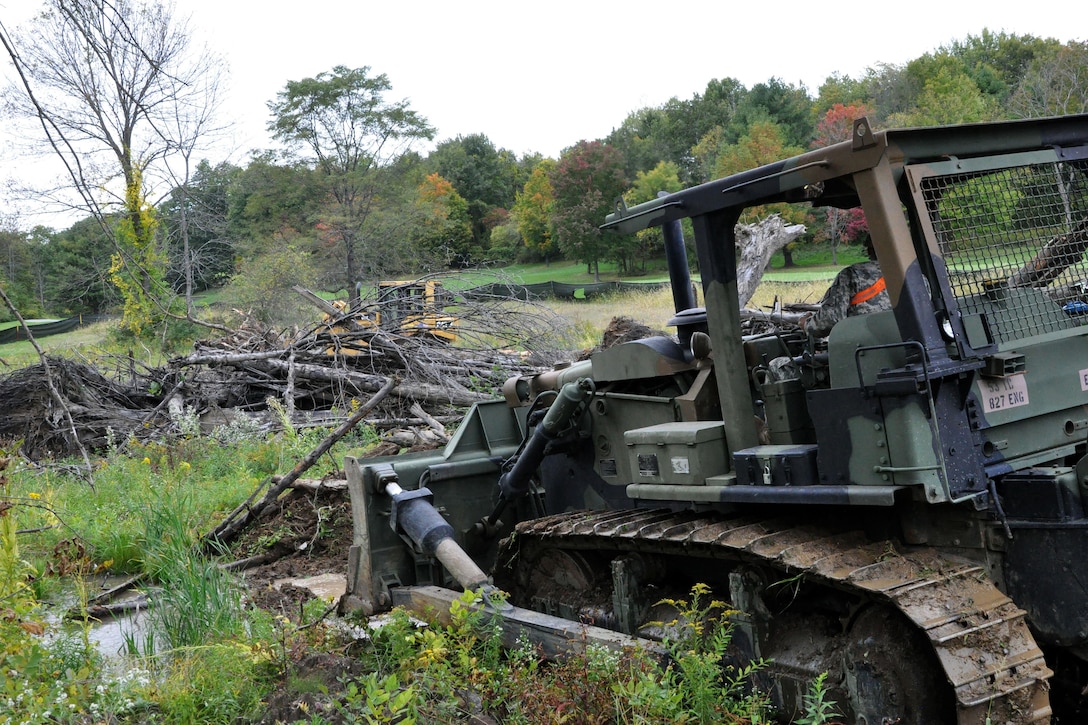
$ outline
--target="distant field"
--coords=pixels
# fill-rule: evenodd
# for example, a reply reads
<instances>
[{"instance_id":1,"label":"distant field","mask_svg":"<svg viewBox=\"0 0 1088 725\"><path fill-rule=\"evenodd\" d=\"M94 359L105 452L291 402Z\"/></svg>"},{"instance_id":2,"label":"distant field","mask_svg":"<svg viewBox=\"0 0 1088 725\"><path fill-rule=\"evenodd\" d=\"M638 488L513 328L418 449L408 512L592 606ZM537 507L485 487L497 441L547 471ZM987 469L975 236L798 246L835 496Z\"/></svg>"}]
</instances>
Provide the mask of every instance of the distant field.
<instances>
[{"instance_id":1,"label":"distant field","mask_svg":"<svg viewBox=\"0 0 1088 725\"><path fill-rule=\"evenodd\" d=\"M29 319L25 321L30 325L55 322L60 321L60 319L54 319L51 318L47 319ZM0 322L0 331L12 328L21 324L17 321L11 321L9 322Z\"/></svg>"},{"instance_id":2,"label":"distant field","mask_svg":"<svg viewBox=\"0 0 1088 725\"><path fill-rule=\"evenodd\" d=\"M80 355L91 357L98 353L106 342L111 325L116 323L100 322L81 327L71 332L36 339L39 346L47 353L63 353L67 356ZM4 371L27 366L38 362L38 355L31 343L24 340L0 345L0 375Z\"/></svg>"},{"instance_id":3,"label":"distant field","mask_svg":"<svg viewBox=\"0 0 1088 725\"><path fill-rule=\"evenodd\" d=\"M596 343L614 316L626 315L652 327L662 329L673 314L671 294L668 289L597 298L593 301L553 301L548 304L574 326L581 345L590 346ZM749 307L769 307L777 299L782 302L817 302L840 267L859 260L856 250L845 249L838 256L839 265L830 265L830 251L797 254L799 265L788 270L782 269L780 255L775 257ZM475 270L451 274L442 278L450 289L463 289L499 281L528 285L550 281L572 284L587 284L595 281L582 263L557 262L550 264L515 265L495 270ZM73 332L41 338L38 343L46 352L75 354L93 358L106 352L111 323L103 322L81 328ZM0 372L35 363L38 355L28 341L0 345ZM668 281L667 273L661 270L642 276L624 276L623 281L647 283ZM209 307L218 301L220 293L214 290L201 294L200 305ZM613 265L601 265L601 281L619 280ZM138 358L146 357L149 365L157 365L150 350L135 351ZM18 323L0 323L1 331ZM337 294L321 294L335 299Z\"/></svg>"}]
</instances>

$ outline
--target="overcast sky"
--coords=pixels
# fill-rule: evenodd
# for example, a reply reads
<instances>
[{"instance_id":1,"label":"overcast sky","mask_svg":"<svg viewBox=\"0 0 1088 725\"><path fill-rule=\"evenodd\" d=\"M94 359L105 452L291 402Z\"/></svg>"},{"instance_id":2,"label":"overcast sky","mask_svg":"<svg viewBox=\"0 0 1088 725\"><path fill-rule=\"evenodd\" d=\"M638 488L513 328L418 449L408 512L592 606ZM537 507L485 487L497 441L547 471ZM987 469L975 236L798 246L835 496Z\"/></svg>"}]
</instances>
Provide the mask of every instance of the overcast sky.
<instances>
[{"instance_id":1,"label":"overcast sky","mask_svg":"<svg viewBox=\"0 0 1088 725\"><path fill-rule=\"evenodd\" d=\"M544 3L451 0L305 0L298 2L231 0L175 0L178 15L189 15L194 39L224 58L230 77L222 112L234 122L233 136L218 155L243 164L249 149L270 147L267 104L287 81L310 77L339 64L385 73L393 86L388 100L405 99L437 129L436 141L483 132L497 146L522 155L533 151L554 157L572 144L605 136L633 110L702 92L710 79L732 77L749 87L774 77L806 86L812 96L832 72L859 78L865 69L882 63L899 64L985 29L1066 40L1086 40L1088 21L1067 2L918 0L908 3L743 2L724 0L656 3L554 0ZM9 29L27 19L41 3L36 0L0 0L0 19Z\"/></svg>"}]
</instances>

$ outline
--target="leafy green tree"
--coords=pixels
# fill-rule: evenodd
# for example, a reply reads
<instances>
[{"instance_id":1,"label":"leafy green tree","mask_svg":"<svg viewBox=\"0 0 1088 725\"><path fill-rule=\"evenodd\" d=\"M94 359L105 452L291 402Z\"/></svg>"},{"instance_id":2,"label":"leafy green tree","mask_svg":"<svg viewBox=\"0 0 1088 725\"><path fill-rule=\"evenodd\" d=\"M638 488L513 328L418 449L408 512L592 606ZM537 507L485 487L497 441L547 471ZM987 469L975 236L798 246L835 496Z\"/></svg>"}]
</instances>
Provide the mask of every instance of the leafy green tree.
<instances>
[{"instance_id":1,"label":"leafy green tree","mask_svg":"<svg viewBox=\"0 0 1088 725\"><path fill-rule=\"evenodd\" d=\"M784 144L791 146L807 147L811 140L813 131L812 112L812 102L804 86L795 86L774 77L766 82L754 85L739 105L733 122L730 127L734 140L750 132L751 126L764 121L772 122L780 127Z\"/></svg>"},{"instance_id":2,"label":"leafy green tree","mask_svg":"<svg viewBox=\"0 0 1088 725\"><path fill-rule=\"evenodd\" d=\"M80 312L103 313L120 304L119 290L110 282L113 248L98 219L88 216L59 233L38 227L30 234L45 256L45 285L44 294L47 309L52 314L70 314Z\"/></svg>"},{"instance_id":3,"label":"leafy green tree","mask_svg":"<svg viewBox=\"0 0 1088 725\"><path fill-rule=\"evenodd\" d=\"M984 29L979 35L968 35L962 40L952 42L947 50L953 56L962 60L965 70L983 93L993 97L1000 103L1004 102L1016 87L1019 80L1037 57L1053 53L1060 45L1057 40L1040 38L1029 35L1016 35Z\"/></svg>"},{"instance_id":4,"label":"leafy green tree","mask_svg":"<svg viewBox=\"0 0 1088 725\"><path fill-rule=\"evenodd\" d=\"M295 285L311 286L317 283L317 274L313 264L314 256L310 239L302 237L295 232L276 233L268 241L265 251L252 259L244 260L224 290L223 297L229 304L268 324L295 324L305 321L313 309L290 289Z\"/></svg>"},{"instance_id":5,"label":"leafy green tree","mask_svg":"<svg viewBox=\"0 0 1088 725\"><path fill-rule=\"evenodd\" d=\"M625 204L632 206L654 199L662 192L673 192L681 190L683 186L679 177L679 169L674 162L661 161L651 171L638 173L633 184L624 195ZM660 255L665 246L661 227L650 227L637 232L629 241L627 247L629 255L620 261L622 268L630 269L629 260L642 259L644 269L646 259ZM690 220L684 220L688 227L685 236L685 240L692 240L693 236L690 232Z\"/></svg>"},{"instance_id":6,"label":"leafy green tree","mask_svg":"<svg viewBox=\"0 0 1088 725\"><path fill-rule=\"evenodd\" d=\"M471 134L440 143L428 158L428 165L450 182L457 191L467 202L472 225L473 244L481 250L487 246L491 228L499 218L494 215L495 210L509 210L513 204L522 173L515 155L508 151L497 149L484 134Z\"/></svg>"},{"instance_id":7,"label":"leafy green tree","mask_svg":"<svg viewBox=\"0 0 1088 725\"><path fill-rule=\"evenodd\" d=\"M0 228L0 284L9 298L25 317L37 317L44 313L44 305L35 296L36 289L34 271L33 248L26 234L13 228ZM10 313L5 306L0 312L3 320L9 319Z\"/></svg>"},{"instance_id":8,"label":"leafy green tree","mask_svg":"<svg viewBox=\"0 0 1088 725\"><path fill-rule=\"evenodd\" d=\"M650 171L660 161L672 162L678 167L680 178L686 186L707 181L707 170L702 166L693 150L706 135L716 129L733 127L734 118L748 91L735 78L712 79L702 94L696 94L690 99L684 100L673 98L658 108L644 108L631 113L620 126L606 138L606 142L620 150L625 159L625 174L631 179L639 172Z\"/></svg>"},{"instance_id":9,"label":"leafy green tree","mask_svg":"<svg viewBox=\"0 0 1088 725\"><path fill-rule=\"evenodd\" d=\"M552 219L554 204L554 193L549 176L554 170L556 162L550 159L544 159L533 169L529 179L516 197L512 212L517 231L526 249L534 257L542 256L547 264L554 250Z\"/></svg>"},{"instance_id":10,"label":"leafy green tree","mask_svg":"<svg viewBox=\"0 0 1088 725\"><path fill-rule=\"evenodd\" d=\"M272 152L255 154L228 187L228 220L227 235L239 243L239 252L245 256L254 256L260 252L264 241L277 233L287 234L305 232L314 226L326 197L318 172L301 162L280 162Z\"/></svg>"},{"instance_id":11,"label":"leafy green tree","mask_svg":"<svg viewBox=\"0 0 1088 725\"><path fill-rule=\"evenodd\" d=\"M433 138L434 131L423 118L410 108L407 101L388 102L384 95L393 88L385 74L370 76L370 67L352 69L337 65L331 71L298 81L289 81L274 101L268 104L273 117L268 126L274 137L296 149L304 149L320 173L320 178L332 201L322 219L333 232L342 256L343 282L354 298L355 281L359 278L359 256L380 255L381 250L367 234L367 222L380 191L378 181L381 168L395 164L410 151L414 143Z\"/></svg>"},{"instance_id":12,"label":"leafy green tree","mask_svg":"<svg viewBox=\"0 0 1088 725\"><path fill-rule=\"evenodd\" d=\"M494 226L491 231L489 248L487 255L487 261L499 264L508 264L516 262L525 250L519 233L516 219L511 215L506 222Z\"/></svg>"},{"instance_id":13,"label":"leafy green tree","mask_svg":"<svg viewBox=\"0 0 1088 725\"><path fill-rule=\"evenodd\" d=\"M818 118L836 106L848 106L860 103L869 95L865 82L861 80L855 80L841 74L836 73L827 77L819 88L817 99L813 107L813 112ZM817 137L819 134L819 129L817 129Z\"/></svg>"},{"instance_id":14,"label":"leafy green tree","mask_svg":"<svg viewBox=\"0 0 1088 725\"><path fill-rule=\"evenodd\" d=\"M625 160L625 175L632 177L638 173L652 167L660 160L690 154L690 149L676 149L672 147L672 137L675 120L680 114L671 117L665 107L644 107L629 113L621 125L613 130L604 141L622 152ZM675 108L683 107L686 103L674 98L666 105Z\"/></svg>"},{"instance_id":15,"label":"leafy green tree","mask_svg":"<svg viewBox=\"0 0 1088 725\"><path fill-rule=\"evenodd\" d=\"M1037 55L1029 65L1006 106L1011 116L1021 118L1074 114L1088 112L1088 42L1072 41L1051 51Z\"/></svg>"},{"instance_id":16,"label":"leafy green tree","mask_svg":"<svg viewBox=\"0 0 1088 725\"><path fill-rule=\"evenodd\" d=\"M599 227L611 210L613 201L621 195L624 189L623 160L618 150L599 141L582 141L564 152L549 176L554 195L554 235L559 248L568 258L579 260L587 265L587 270L599 282L599 262L608 257L608 245L621 243L612 234L606 242Z\"/></svg>"},{"instance_id":17,"label":"leafy green tree","mask_svg":"<svg viewBox=\"0 0 1088 725\"><path fill-rule=\"evenodd\" d=\"M887 122L893 126L923 126L978 122L996 119L999 114L999 106L994 97L983 93L963 67L963 63L945 55L943 62L939 62L934 73L926 77L913 109L891 115Z\"/></svg>"}]
</instances>

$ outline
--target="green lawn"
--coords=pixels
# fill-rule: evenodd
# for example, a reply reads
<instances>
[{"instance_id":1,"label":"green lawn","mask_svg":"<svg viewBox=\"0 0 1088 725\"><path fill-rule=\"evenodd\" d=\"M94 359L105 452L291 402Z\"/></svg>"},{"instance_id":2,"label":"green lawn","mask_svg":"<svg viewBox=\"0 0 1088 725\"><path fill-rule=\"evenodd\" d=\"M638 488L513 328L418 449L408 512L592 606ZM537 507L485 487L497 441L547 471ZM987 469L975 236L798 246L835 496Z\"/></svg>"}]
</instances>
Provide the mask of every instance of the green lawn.
<instances>
[{"instance_id":1,"label":"green lawn","mask_svg":"<svg viewBox=\"0 0 1088 725\"><path fill-rule=\"evenodd\" d=\"M86 354L103 345L106 341L111 325L116 324L106 321L80 327L70 332L35 339L39 346L47 353L73 352L78 351ZM25 340L0 345L0 374L8 370L24 367L38 362L38 355L31 343Z\"/></svg>"},{"instance_id":2,"label":"green lawn","mask_svg":"<svg viewBox=\"0 0 1088 725\"><path fill-rule=\"evenodd\" d=\"M448 288L458 290L500 281L526 285L552 281L569 284L588 284L595 281L584 264L564 260L546 264L520 264L492 270L471 270L450 273L442 279ZM837 257L838 265L832 265L830 249L816 247L794 253L795 266L784 270L782 254L776 254L769 269L764 275L764 280L774 283L813 283L822 290L842 267L862 259L861 250L848 247L840 249ZM78 351L91 353L106 342L110 323L99 323L67 333L43 338L38 342L47 352ZM668 281L663 259L648 261L646 275L619 277L614 264L601 264L600 271L602 281L620 280L632 282L651 283ZM0 345L0 358L7 366L0 364L0 372L37 362L37 354L28 341ZM197 296L197 305L210 307L218 303L220 290L210 290ZM330 299L346 298L346 291L338 294L319 292L320 296ZM0 330L16 325L15 322L0 323ZM666 306L672 303L666 299Z\"/></svg>"},{"instance_id":3,"label":"green lawn","mask_svg":"<svg viewBox=\"0 0 1088 725\"><path fill-rule=\"evenodd\" d=\"M552 281L570 284L586 284L594 282L593 274L586 272L586 265L578 262L561 261L546 265L542 263L510 265L496 270L469 271L455 275L446 286L463 289L498 281L506 281L526 285ZM764 275L765 279L778 282L831 280L842 267L865 259L864 251L859 248L849 247L840 248L837 255L837 264L833 264L830 248L816 247L793 253L795 267L783 268L784 260L781 252L773 256L770 268ZM619 281L652 283L668 281L669 277L663 259L649 261L647 274L621 277L617 272L615 264L600 264L600 281Z\"/></svg>"}]
</instances>

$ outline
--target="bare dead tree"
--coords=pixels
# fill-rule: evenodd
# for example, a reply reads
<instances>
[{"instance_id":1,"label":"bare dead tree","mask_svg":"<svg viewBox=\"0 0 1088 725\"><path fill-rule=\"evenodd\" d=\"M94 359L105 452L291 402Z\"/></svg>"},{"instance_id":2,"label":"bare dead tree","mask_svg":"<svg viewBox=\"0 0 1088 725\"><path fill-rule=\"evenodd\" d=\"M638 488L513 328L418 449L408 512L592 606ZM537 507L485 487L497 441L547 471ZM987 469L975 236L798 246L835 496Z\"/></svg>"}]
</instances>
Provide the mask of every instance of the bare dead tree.
<instances>
[{"instance_id":1,"label":"bare dead tree","mask_svg":"<svg viewBox=\"0 0 1088 725\"><path fill-rule=\"evenodd\" d=\"M194 53L186 19L175 17L172 6L157 2L139 4L125 0L46 0L44 11L14 36L0 24L0 39L18 75L19 85L5 89L5 109L13 119L33 120L41 129L36 151L47 151L63 164L68 180L62 187L76 196L62 202L96 218L111 242L127 276L164 315L170 313L162 301L168 294L155 253L144 254L115 240L114 227L121 218L131 223L135 239L149 239L148 249L153 249L153 234L141 212L152 180L172 178L170 161L176 169L181 148L190 160L210 125L218 80L208 81L201 75L223 65L206 52Z\"/></svg>"},{"instance_id":2,"label":"bare dead tree","mask_svg":"<svg viewBox=\"0 0 1088 725\"><path fill-rule=\"evenodd\" d=\"M162 168L176 198L176 223L180 244L186 316L192 319L194 274L197 263L190 245L190 226L194 221L191 206L190 186L194 171L195 156L210 137L218 136L224 129L215 122L223 79L222 63L215 55L205 50L199 57L186 80L171 76L164 77L163 82L169 90L165 94L165 102L155 110L153 127L165 148Z\"/></svg>"},{"instance_id":3,"label":"bare dead tree","mask_svg":"<svg viewBox=\"0 0 1088 725\"><path fill-rule=\"evenodd\" d=\"M1088 42L1071 41L1055 51L1033 61L1022 76L1009 100L1009 109L1019 117L1031 118L1082 113L1088 110L1088 97L1084 90L1088 72Z\"/></svg>"}]
</instances>

